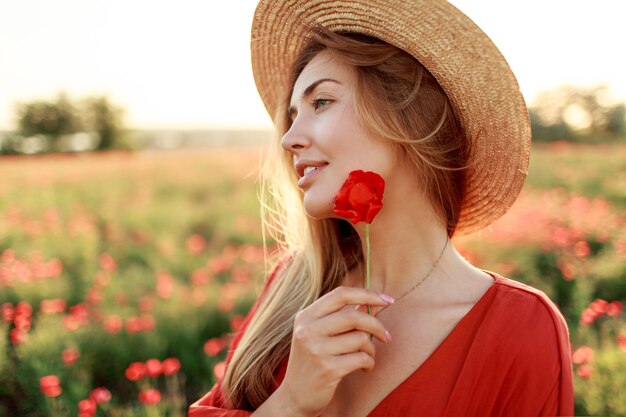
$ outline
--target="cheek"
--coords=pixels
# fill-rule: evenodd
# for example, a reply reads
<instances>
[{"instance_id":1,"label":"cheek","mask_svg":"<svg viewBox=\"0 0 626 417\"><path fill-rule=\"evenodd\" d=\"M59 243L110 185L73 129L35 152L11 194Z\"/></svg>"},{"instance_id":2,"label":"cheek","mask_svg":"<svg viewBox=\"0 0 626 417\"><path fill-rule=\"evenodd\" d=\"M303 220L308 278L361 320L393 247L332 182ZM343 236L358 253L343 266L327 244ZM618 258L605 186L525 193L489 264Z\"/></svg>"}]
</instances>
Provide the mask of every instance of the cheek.
<instances>
[{"instance_id":1,"label":"cheek","mask_svg":"<svg viewBox=\"0 0 626 417\"><path fill-rule=\"evenodd\" d=\"M304 208L308 215L315 218L326 218L333 217L333 202L336 195L348 174L347 170L344 175L343 170L331 169L323 173L318 178L315 184L310 187L304 194L303 198Z\"/></svg>"}]
</instances>

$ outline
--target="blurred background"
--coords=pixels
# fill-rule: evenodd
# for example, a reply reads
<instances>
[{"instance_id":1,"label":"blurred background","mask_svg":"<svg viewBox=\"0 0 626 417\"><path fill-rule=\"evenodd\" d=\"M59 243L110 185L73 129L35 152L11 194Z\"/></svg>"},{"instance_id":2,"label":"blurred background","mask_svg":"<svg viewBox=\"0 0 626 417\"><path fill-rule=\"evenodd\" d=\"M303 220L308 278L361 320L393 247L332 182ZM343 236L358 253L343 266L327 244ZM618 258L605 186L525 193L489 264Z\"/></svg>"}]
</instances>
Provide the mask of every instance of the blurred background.
<instances>
[{"instance_id":1,"label":"blurred background","mask_svg":"<svg viewBox=\"0 0 626 417\"><path fill-rule=\"evenodd\" d=\"M188 405L206 391L222 373L227 346L262 285L267 267L263 254L275 250L271 241L264 250L255 178L263 147L272 137L271 122L256 92L249 62L249 31L256 0L226 2L121 0L26 0L0 3L0 377L0 416L81 416L184 415ZM561 0L517 2L454 0L453 4L470 16L491 37L513 68L529 107L533 129L533 151L528 181L513 209L486 231L455 239L456 246L475 264L540 288L558 304L570 327L574 360L577 415L626 416L626 329L623 310L626 295L626 59L624 54L626 3L610 0L593 3Z\"/></svg>"}]
</instances>

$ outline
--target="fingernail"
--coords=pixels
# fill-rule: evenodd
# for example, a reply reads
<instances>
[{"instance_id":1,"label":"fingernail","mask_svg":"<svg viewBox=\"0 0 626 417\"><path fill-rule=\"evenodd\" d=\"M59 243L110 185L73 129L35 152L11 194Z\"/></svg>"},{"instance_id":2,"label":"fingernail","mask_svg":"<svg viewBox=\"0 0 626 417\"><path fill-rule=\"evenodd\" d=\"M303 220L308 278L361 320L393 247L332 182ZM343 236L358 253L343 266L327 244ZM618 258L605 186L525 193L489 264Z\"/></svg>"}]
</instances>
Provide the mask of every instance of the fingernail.
<instances>
[{"instance_id":1,"label":"fingernail","mask_svg":"<svg viewBox=\"0 0 626 417\"><path fill-rule=\"evenodd\" d=\"M392 341L392 337L388 330L385 330L385 337L386 335L387 342L391 342Z\"/></svg>"},{"instance_id":2,"label":"fingernail","mask_svg":"<svg viewBox=\"0 0 626 417\"><path fill-rule=\"evenodd\" d=\"M381 299L386 302L390 304L392 304L396 301L392 297L386 294L382 293L381 292L380 297Z\"/></svg>"}]
</instances>

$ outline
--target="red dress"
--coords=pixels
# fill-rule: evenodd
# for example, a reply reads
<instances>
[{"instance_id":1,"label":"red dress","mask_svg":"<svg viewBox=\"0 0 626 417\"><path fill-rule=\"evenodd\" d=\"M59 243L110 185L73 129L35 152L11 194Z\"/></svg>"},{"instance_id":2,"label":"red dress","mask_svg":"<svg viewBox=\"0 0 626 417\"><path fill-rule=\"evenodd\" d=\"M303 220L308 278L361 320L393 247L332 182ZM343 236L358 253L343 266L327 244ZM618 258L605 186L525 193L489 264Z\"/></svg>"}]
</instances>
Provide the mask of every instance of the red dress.
<instances>
[{"instance_id":1,"label":"red dress","mask_svg":"<svg viewBox=\"0 0 626 417\"><path fill-rule=\"evenodd\" d=\"M514 416L518 417L545 416L572 416L574 412L571 355L567 325L556 307L543 292L490 272L495 282L421 366L377 405L367 416L372 417L397 416L439 416L462 417ZM227 409L219 381L209 393L190 406L188 416L193 417L249 417L251 411ZM244 330L257 307L258 301L251 310L240 332L234 340L231 352L236 348ZM287 360L276 373L279 385L285 376ZM227 363L233 354L229 353Z\"/></svg>"}]
</instances>

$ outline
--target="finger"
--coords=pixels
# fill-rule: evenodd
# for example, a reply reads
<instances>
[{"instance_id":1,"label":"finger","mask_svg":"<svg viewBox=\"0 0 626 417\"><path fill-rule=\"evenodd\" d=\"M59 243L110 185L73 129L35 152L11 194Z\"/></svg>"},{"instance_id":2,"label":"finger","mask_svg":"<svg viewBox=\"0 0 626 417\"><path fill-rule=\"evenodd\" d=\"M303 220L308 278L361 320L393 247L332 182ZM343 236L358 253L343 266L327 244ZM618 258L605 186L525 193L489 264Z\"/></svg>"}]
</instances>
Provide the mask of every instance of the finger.
<instances>
[{"instance_id":1,"label":"finger","mask_svg":"<svg viewBox=\"0 0 626 417\"><path fill-rule=\"evenodd\" d=\"M368 354L362 351L358 352L334 356L329 362L330 365L340 377L347 375L359 369L362 369L366 371L371 371L375 364L374 358Z\"/></svg>"},{"instance_id":2,"label":"finger","mask_svg":"<svg viewBox=\"0 0 626 417\"><path fill-rule=\"evenodd\" d=\"M333 355L342 355L361 351L366 353L372 357L375 357L376 349L370 338L370 333L359 331L354 331L344 334L335 336L331 338L327 338L328 354Z\"/></svg>"},{"instance_id":3,"label":"finger","mask_svg":"<svg viewBox=\"0 0 626 417\"><path fill-rule=\"evenodd\" d=\"M312 305L314 314L318 317L322 317L328 315L341 309L347 305L361 305L384 306L391 304L393 299L386 295L378 293L372 290L354 287L338 287L323 296Z\"/></svg>"},{"instance_id":4,"label":"finger","mask_svg":"<svg viewBox=\"0 0 626 417\"><path fill-rule=\"evenodd\" d=\"M331 336L338 335L356 330L368 333L374 336L382 342L387 343L389 338L385 328L381 321L373 316L359 310L353 309L345 309L317 320L311 324L311 331L315 334L319 334L327 336Z\"/></svg>"}]
</instances>

